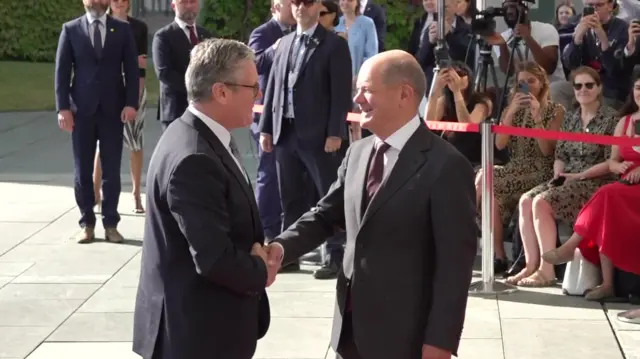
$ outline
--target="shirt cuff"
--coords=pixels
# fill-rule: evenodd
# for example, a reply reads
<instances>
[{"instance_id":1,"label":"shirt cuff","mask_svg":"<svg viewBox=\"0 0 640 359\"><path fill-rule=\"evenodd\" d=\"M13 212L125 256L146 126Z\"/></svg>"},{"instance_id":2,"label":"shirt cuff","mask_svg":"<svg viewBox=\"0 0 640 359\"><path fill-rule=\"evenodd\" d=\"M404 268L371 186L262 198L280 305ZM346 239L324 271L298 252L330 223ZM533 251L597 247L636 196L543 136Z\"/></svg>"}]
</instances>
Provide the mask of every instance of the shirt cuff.
<instances>
[{"instance_id":1,"label":"shirt cuff","mask_svg":"<svg viewBox=\"0 0 640 359\"><path fill-rule=\"evenodd\" d=\"M625 45L624 50L624 56L627 57L631 57L633 54L629 52L628 48Z\"/></svg>"}]
</instances>

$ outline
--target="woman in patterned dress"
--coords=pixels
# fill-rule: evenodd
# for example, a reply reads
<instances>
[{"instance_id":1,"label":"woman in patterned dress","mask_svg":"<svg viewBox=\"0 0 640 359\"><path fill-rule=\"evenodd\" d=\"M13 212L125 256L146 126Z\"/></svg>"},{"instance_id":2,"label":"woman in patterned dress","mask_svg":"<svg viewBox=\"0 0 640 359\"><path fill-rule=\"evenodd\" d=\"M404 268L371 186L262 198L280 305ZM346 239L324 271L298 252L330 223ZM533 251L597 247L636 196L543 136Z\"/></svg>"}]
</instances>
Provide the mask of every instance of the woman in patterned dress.
<instances>
[{"instance_id":1,"label":"woman in patterned dress","mask_svg":"<svg viewBox=\"0 0 640 359\"><path fill-rule=\"evenodd\" d=\"M140 92L139 106L135 120L131 122L125 123L123 136L125 145L130 149L130 163L133 191L135 213L144 213L144 210L141 199L141 181L143 162L143 136L144 118L146 111L147 94L145 84L145 79L147 62L148 42L148 28L145 23L137 19L128 16L130 5L129 0L112 0L109 11L110 15L118 19L129 23L132 29L135 41L138 51L138 62L140 70ZM102 175L99 153L97 150L95 159L94 176L94 190L97 206L101 203L100 194Z\"/></svg>"},{"instance_id":2,"label":"woman in patterned dress","mask_svg":"<svg viewBox=\"0 0 640 359\"><path fill-rule=\"evenodd\" d=\"M556 220L572 225L582 207L596 191L600 187L613 179L609 170L608 162L610 150L608 146L589 143L559 141L556 147L553 169L553 180L539 185L526 193L520 198L519 209L519 217L520 231L525 252L526 266L521 272L507 279L507 283L530 287L549 286L555 284L555 273L553 265L541 260L541 254L555 248L557 241L557 233ZM617 112L604 104L602 93L602 84L599 74L590 67L583 66L575 70L570 76L579 108L567 114L560 129L564 132L585 133L604 135L613 135L617 122Z\"/></svg>"},{"instance_id":3,"label":"woman in patterned dress","mask_svg":"<svg viewBox=\"0 0 640 359\"><path fill-rule=\"evenodd\" d=\"M553 159L556 143L551 140L529 138L498 134L495 141L496 148L500 150L508 148L510 152L510 160L505 166L494 166L494 198L495 202L493 218L494 244L495 251L494 270L497 274L507 270L507 263L503 239L503 232L504 224L508 223L516 208L522 194L539 184L552 178ZM501 124L508 126L531 128L543 128L553 130L559 130L565 114L564 107L549 100L549 81L545 70L534 62L524 62L517 67L515 78L517 79L511 91L509 104L503 113ZM477 204L481 203L482 187L481 189L482 173L480 170L476 178Z\"/></svg>"}]
</instances>

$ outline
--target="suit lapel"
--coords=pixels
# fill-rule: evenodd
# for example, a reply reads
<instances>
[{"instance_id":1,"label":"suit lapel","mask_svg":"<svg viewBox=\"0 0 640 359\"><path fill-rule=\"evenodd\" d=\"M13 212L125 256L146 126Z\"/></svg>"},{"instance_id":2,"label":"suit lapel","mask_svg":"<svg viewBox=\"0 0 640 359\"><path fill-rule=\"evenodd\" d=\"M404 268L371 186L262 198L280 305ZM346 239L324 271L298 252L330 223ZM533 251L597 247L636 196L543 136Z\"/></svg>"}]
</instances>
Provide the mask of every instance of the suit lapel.
<instances>
[{"instance_id":1,"label":"suit lapel","mask_svg":"<svg viewBox=\"0 0 640 359\"><path fill-rule=\"evenodd\" d=\"M177 40L181 45L182 46L188 50L186 51L190 51L193 46L192 45L184 30L174 21L172 24L172 28L175 36ZM198 32L198 36L200 36L200 32Z\"/></svg>"},{"instance_id":2,"label":"suit lapel","mask_svg":"<svg viewBox=\"0 0 640 359\"><path fill-rule=\"evenodd\" d=\"M427 154L430 147L432 138L427 128L421 125L414 133L407 142L399 154L398 158L391 172L384 180L365 212L362 221L362 225L370 218L396 193L413 177L418 170L423 167L427 160ZM366 183L362 181L362 186L366 187Z\"/></svg>"},{"instance_id":3,"label":"suit lapel","mask_svg":"<svg viewBox=\"0 0 640 359\"><path fill-rule=\"evenodd\" d=\"M114 21L111 17L111 16L107 15L105 23L105 27L104 32L105 30L105 39L103 45L103 55L109 45L113 40L114 32L113 34L114 28Z\"/></svg>"},{"instance_id":4,"label":"suit lapel","mask_svg":"<svg viewBox=\"0 0 640 359\"><path fill-rule=\"evenodd\" d=\"M363 201L366 191L366 183L370 160L371 160L374 141L374 135L365 140L367 141L360 153L360 155L357 161L357 166L354 177L355 177L355 181L351 184L353 188L352 193L355 193L356 215L358 220L361 221L365 210Z\"/></svg>"},{"instance_id":5,"label":"suit lapel","mask_svg":"<svg viewBox=\"0 0 640 359\"><path fill-rule=\"evenodd\" d=\"M255 226L258 211L253 191L247 182L247 178L243 172L242 172L229 152L218 138L205 123L190 111L187 109L181 119L189 125L195 128L201 136L203 136L214 151L220 158L227 170L231 172L242 189L249 202L251 205L253 211L252 215Z\"/></svg>"},{"instance_id":6,"label":"suit lapel","mask_svg":"<svg viewBox=\"0 0 640 359\"><path fill-rule=\"evenodd\" d=\"M318 24L311 38L308 46L306 52L305 50L303 61L297 78L297 82L300 79L317 48L319 47L324 39L327 32L322 25Z\"/></svg>"}]
</instances>

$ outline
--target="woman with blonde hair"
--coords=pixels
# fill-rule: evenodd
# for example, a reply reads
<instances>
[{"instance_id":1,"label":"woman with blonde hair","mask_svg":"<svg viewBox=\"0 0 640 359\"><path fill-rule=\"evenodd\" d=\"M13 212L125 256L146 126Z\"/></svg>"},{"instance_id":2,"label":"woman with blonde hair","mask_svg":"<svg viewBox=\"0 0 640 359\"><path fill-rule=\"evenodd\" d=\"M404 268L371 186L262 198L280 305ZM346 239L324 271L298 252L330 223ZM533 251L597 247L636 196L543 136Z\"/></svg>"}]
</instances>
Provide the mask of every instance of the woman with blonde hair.
<instances>
[{"instance_id":1,"label":"woman with blonde hair","mask_svg":"<svg viewBox=\"0 0 640 359\"><path fill-rule=\"evenodd\" d=\"M507 264L504 246L503 228L509 221L517 207L520 196L524 193L542 182L547 181L551 178L555 141L551 140L512 136L503 134L497 134L495 144L498 150L508 149L511 154L509 162L503 166L495 166L493 179L495 204L493 217L494 245L496 257L494 261L495 272L500 273L507 270ZM511 90L509 104L503 112L501 120L502 125L527 128L537 128L555 130L559 129L565 114L564 106L549 101L549 80L544 69L534 62L524 62L517 66L515 76L516 80ZM477 204L481 201L481 193L482 172L479 172L476 178Z\"/></svg>"}]
</instances>

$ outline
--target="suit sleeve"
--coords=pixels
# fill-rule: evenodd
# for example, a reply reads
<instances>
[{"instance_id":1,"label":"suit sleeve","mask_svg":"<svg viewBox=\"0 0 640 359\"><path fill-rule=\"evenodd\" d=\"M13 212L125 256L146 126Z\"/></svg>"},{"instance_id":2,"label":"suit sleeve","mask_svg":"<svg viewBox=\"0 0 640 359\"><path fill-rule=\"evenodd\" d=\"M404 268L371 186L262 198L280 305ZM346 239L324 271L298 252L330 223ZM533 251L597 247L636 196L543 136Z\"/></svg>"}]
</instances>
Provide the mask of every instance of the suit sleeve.
<instances>
[{"instance_id":1,"label":"suit sleeve","mask_svg":"<svg viewBox=\"0 0 640 359\"><path fill-rule=\"evenodd\" d=\"M126 101L124 105L138 110L139 100L139 77L140 73L138 63L138 51L132 29L132 27L127 25L128 26L121 26L125 29L124 40L124 48L122 60L125 80Z\"/></svg>"},{"instance_id":2,"label":"suit sleeve","mask_svg":"<svg viewBox=\"0 0 640 359\"><path fill-rule=\"evenodd\" d=\"M464 157L450 155L452 159L447 159L439 177L435 182L430 209L432 220L436 260L430 311L424 340L424 344L450 351L455 355L460 341L464 321L469 287L472 277L473 266L477 251L476 212L476 198L473 169Z\"/></svg>"},{"instance_id":3,"label":"suit sleeve","mask_svg":"<svg viewBox=\"0 0 640 359\"><path fill-rule=\"evenodd\" d=\"M254 51L256 58L256 64L257 70L259 75L264 75L268 74L272 64L275 51L272 46L273 45L268 42L263 33L265 29L263 28L258 28L251 33L248 43L248 46Z\"/></svg>"},{"instance_id":4,"label":"suit sleeve","mask_svg":"<svg viewBox=\"0 0 640 359\"><path fill-rule=\"evenodd\" d=\"M346 129L347 129L346 122L347 117L352 105L352 87L353 75L351 66L344 66L352 63L347 41L340 37L333 39L336 43L332 56L329 57L330 87L331 100L330 105L330 115L327 130L327 137L336 137L347 138Z\"/></svg>"},{"instance_id":5,"label":"suit sleeve","mask_svg":"<svg viewBox=\"0 0 640 359\"><path fill-rule=\"evenodd\" d=\"M172 91L180 92L186 95L186 89L184 77L174 68L171 62L171 52L166 33L159 31L155 33L152 43L152 58L154 67L158 80L172 89Z\"/></svg>"},{"instance_id":6,"label":"suit sleeve","mask_svg":"<svg viewBox=\"0 0 640 359\"><path fill-rule=\"evenodd\" d=\"M347 152L338 171L336 180L331 187L326 195L318 202L316 206L302 216L291 226L285 231L277 237L275 241L281 244L284 249L284 255L283 264L288 264L295 261L300 257L316 248L323 243L326 239L334 234L336 228L345 228L344 195L345 178L351 150L351 146Z\"/></svg>"},{"instance_id":7,"label":"suit sleeve","mask_svg":"<svg viewBox=\"0 0 640 359\"><path fill-rule=\"evenodd\" d=\"M373 20L375 24L378 42L378 52L383 52L385 47L386 29L386 15L385 11L382 7L378 7L379 10Z\"/></svg>"},{"instance_id":8,"label":"suit sleeve","mask_svg":"<svg viewBox=\"0 0 640 359\"><path fill-rule=\"evenodd\" d=\"M263 291L266 286L267 276L266 265L262 259L247 252L236 248L229 238L229 214L226 204L227 191L224 176L226 172L222 165L218 165L210 158L200 153L185 158L176 168L170 177L167 190L167 200L170 212L178 224L180 230L187 240L194 264L198 273L215 283L232 291L242 294L254 294Z\"/></svg>"},{"instance_id":9,"label":"suit sleeve","mask_svg":"<svg viewBox=\"0 0 640 359\"><path fill-rule=\"evenodd\" d=\"M69 42L66 25L63 25L59 38L59 42L56 53L55 68L55 78L54 85L55 89L56 107L57 112L70 109L70 97L71 77L73 62L73 58L71 45Z\"/></svg>"},{"instance_id":10,"label":"suit sleeve","mask_svg":"<svg viewBox=\"0 0 640 359\"><path fill-rule=\"evenodd\" d=\"M258 132L273 135L273 110L272 112L273 105L276 76L279 75L275 72L279 70L277 64L278 58L277 55L274 60L274 65L271 67L263 99L263 109L258 125Z\"/></svg>"}]
</instances>

